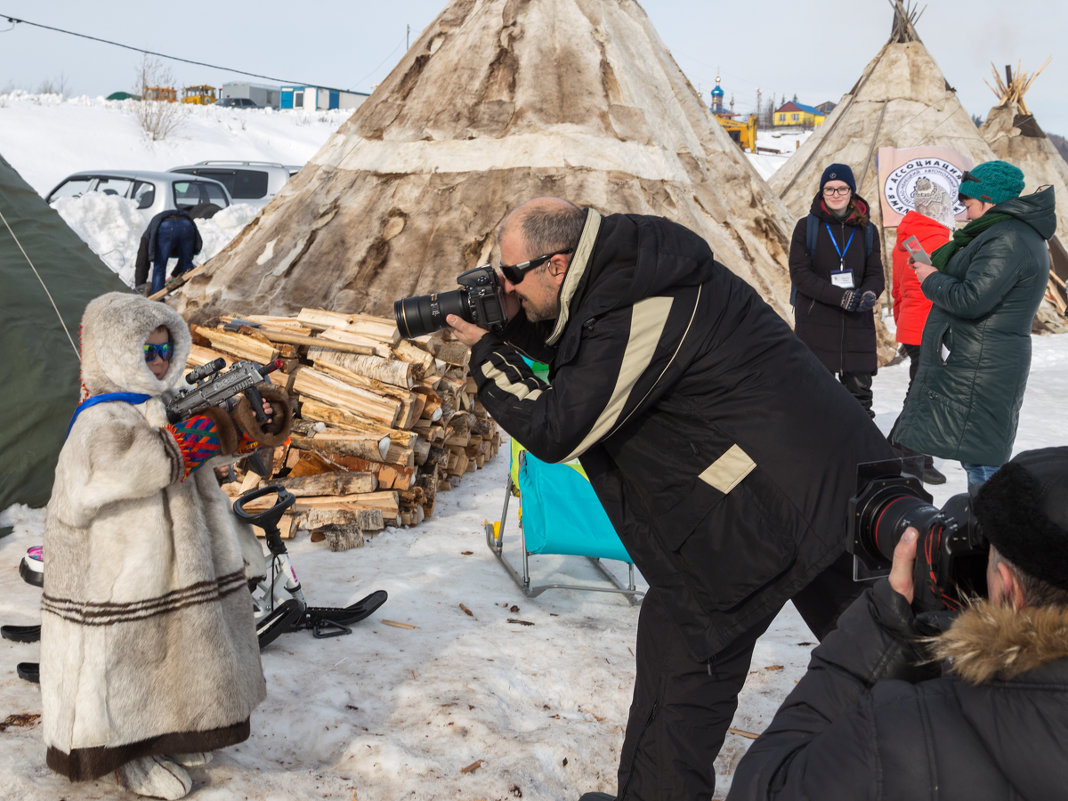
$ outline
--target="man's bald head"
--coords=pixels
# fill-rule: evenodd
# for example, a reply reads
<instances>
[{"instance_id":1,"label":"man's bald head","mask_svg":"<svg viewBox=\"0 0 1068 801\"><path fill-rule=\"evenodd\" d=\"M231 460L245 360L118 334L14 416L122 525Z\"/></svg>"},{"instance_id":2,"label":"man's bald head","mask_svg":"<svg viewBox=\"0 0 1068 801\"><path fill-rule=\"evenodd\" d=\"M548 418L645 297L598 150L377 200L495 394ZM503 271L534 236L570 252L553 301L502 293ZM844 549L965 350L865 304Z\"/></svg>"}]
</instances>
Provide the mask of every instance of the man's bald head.
<instances>
[{"instance_id":1,"label":"man's bald head","mask_svg":"<svg viewBox=\"0 0 1068 801\"><path fill-rule=\"evenodd\" d=\"M569 248L574 248L577 244L587 217L585 211L569 201L556 197L540 197L525 202L508 214L502 222L498 232L498 241L511 234L519 234L531 257Z\"/></svg>"}]
</instances>

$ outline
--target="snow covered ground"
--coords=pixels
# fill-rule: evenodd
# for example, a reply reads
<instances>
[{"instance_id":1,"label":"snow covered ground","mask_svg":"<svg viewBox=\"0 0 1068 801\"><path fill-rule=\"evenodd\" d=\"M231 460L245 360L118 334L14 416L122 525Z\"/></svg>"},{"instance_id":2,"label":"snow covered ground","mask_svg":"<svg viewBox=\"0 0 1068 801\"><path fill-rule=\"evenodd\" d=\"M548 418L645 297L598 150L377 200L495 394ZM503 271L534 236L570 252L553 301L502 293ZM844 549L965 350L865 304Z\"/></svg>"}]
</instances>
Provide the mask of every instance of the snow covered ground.
<instances>
[{"instance_id":1,"label":"snow covered ground","mask_svg":"<svg viewBox=\"0 0 1068 801\"><path fill-rule=\"evenodd\" d=\"M288 546L313 605L346 605L374 589L387 589L390 600L348 636L316 640L307 631L283 636L263 652L269 697L253 716L250 741L221 752L213 764L193 771L197 801L320 799L358 801L514 799L569 801L590 790L611 791L633 682L633 647L637 610L617 595L555 590L527 600L487 550L482 525L500 516L508 464L505 447L497 459L465 477L458 488L438 496L434 516L412 529L385 529L361 548L337 554L300 536ZM288 118L280 113L214 110L174 142L151 145L117 128L128 123L122 111L99 100L54 101L0 95L0 152L42 194L69 172L95 166L161 168L201 158L248 158L302 164L343 120ZM105 780L73 785L46 769L39 725L30 717L41 711L39 690L14 676L16 662L37 660L37 645L0 642L0 799L87 801L131 797ZM759 643L733 726L739 732L760 732L803 671L814 639L789 605ZM1068 337L1038 337L1015 450L1066 443L1061 411L1068 391ZM0 623L38 622L40 591L20 581L16 565L27 547L42 540L43 512L16 505L0 514L0 525L15 528L0 543ZM887 432L900 409L908 379L906 362L882 369L874 380L876 423ZM596 574L576 557L539 557L531 561L535 576L588 581ZM717 763L720 800L728 789L732 770L751 740L732 732ZM956 463L939 464L950 480L934 491L937 506L965 487L965 475ZM81 225L98 228L109 216L87 210ZM783 157L763 154L753 159L762 174Z\"/></svg>"}]
</instances>

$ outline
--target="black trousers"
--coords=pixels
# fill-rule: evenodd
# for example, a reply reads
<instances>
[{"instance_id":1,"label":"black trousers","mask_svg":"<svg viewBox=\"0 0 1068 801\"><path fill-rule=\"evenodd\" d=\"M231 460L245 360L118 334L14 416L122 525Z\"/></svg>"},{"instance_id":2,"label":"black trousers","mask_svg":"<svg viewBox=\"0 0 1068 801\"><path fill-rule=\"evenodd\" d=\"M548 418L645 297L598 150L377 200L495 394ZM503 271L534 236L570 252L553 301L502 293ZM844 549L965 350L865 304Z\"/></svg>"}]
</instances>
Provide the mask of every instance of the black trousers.
<instances>
[{"instance_id":1,"label":"black trousers","mask_svg":"<svg viewBox=\"0 0 1068 801\"><path fill-rule=\"evenodd\" d=\"M638 619L635 688L620 759L617 798L621 801L709 801L715 789L714 763L734 715L738 696L747 677L756 640L767 630L777 613L760 621L715 655L709 662L695 660L664 603L665 594L652 588L644 598ZM852 581L852 557L845 553L792 599L809 628L820 640L833 629L838 616L861 592L864 586Z\"/></svg>"},{"instance_id":2,"label":"black trousers","mask_svg":"<svg viewBox=\"0 0 1068 801\"><path fill-rule=\"evenodd\" d=\"M874 418L872 385L873 381L873 374L862 372L843 372L837 374L838 380L863 407L870 417Z\"/></svg>"}]
</instances>

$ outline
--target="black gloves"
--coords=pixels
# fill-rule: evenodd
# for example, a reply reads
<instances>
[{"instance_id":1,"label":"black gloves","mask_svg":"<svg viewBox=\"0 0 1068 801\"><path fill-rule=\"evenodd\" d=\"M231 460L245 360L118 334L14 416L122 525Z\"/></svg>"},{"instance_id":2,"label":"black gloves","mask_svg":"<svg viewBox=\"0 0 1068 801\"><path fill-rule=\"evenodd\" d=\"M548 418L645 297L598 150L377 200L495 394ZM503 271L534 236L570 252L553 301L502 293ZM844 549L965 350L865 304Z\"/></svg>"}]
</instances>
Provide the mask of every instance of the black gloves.
<instances>
[{"instance_id":1,"label":"black gloves","mask_svg":"<svg viewBox=\"0 0 1068 801\"><path fill-rule=\"evenodd\" d=\"M848 289L844 291L839 303L843 309L850 312L858 311L861 312L866 312L873 309L877 299L877 295L873 292L869 290L862 293L856 290Z\"/></svg>"}]
</instances>

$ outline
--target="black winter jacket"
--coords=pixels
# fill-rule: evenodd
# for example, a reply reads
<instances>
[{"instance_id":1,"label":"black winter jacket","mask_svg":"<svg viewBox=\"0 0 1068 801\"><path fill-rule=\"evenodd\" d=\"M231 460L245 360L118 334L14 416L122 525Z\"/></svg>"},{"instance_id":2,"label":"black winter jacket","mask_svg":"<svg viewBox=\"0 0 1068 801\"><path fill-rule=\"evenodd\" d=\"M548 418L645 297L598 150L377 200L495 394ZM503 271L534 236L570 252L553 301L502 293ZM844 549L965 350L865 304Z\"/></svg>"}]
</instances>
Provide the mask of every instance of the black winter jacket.
<instances>
[{"instance_id":1,"label":"black winter jacket","mask_svg":"<svg viewBox=\"0 0 1068 801\"><path fill-rule=\"evenodd\" d=\"M906 601L883 579L842 614L837 628L813 653L809 669L738 766L727 801L799 801L811 799L849 799L853 801L897 801L901 799L926 799L930 801L1004 801L1008 799L1058 799L1066 796L1068 774L1068 610L1055 607L1031 608L1018 611L981 602L964 612L941 638L941 652L954 655L953 673L917 682L914 667L916 652L912 645L912 614Z\"/></svg>"},{"instance_id":2,"label":"black winter jacket","mask_svg":"<svg viewBox=\"0 0 1068 801\"><path fill-rule=\"evenodd\" d=\"M1049 278L1049 254L1046 242L1056 231L1054 190L1050 188L996 205L986 214L1003 213L1013 218L993 224L952 256L942 272L929 275L920 287L933 304L923 332L919 366L895 430L895 441L920 452L982 465L999 465L1010 459L1030 367L1032 321L1046 291Z\"/></svg>"},{"instance_id":3,"label":"black winter jacket","mask_svg":"<svg viewBox=\"0 0 1068 801\"><path fill-rule=\"evenodd\" d=\"M501 426L540 459L557 463L578 457L617 532L648 583L667 592L675 614L696 659L707 659L739 633L776 610L844 551L849 498L856 492L856 463L893 457L886 441L864 411L749 285L714 260L708 245L692 231L659 217L633 215L600 216L592 209L561 289L559 316L554 323L533 325L521 316L510 323L502 339L489 333L473 346L471 366L481 401ZM520 350L550 365L551 387L538 380L520 357Z\"/></svg>"},{"instance_id":4,"label":"black winter jacket","mask_svg":"<svg viewBox=\"0 0 1068 801\"><path fill-rule=\"evenodd\" d=\"M797 292L795 300L795 334L807 344L826 367L833 372L860 372L874 374L877 370L876 335L873 310L848 312L840 305L846 289L832 283L831 272L844 268L852 272L853 292L871 291L878 297L886 289L880 254L881 240L876 230L870 252L865 251L865 227L852 220L839 221L824 208L821 195L817 195L809 211L820 220L814 255L807 252L807 217L803 217L796 225L792 236L789 259L791 281ZM854 197L853 202L867 220L867 204L861 197Z\"/></svg>"}]
</instances>

